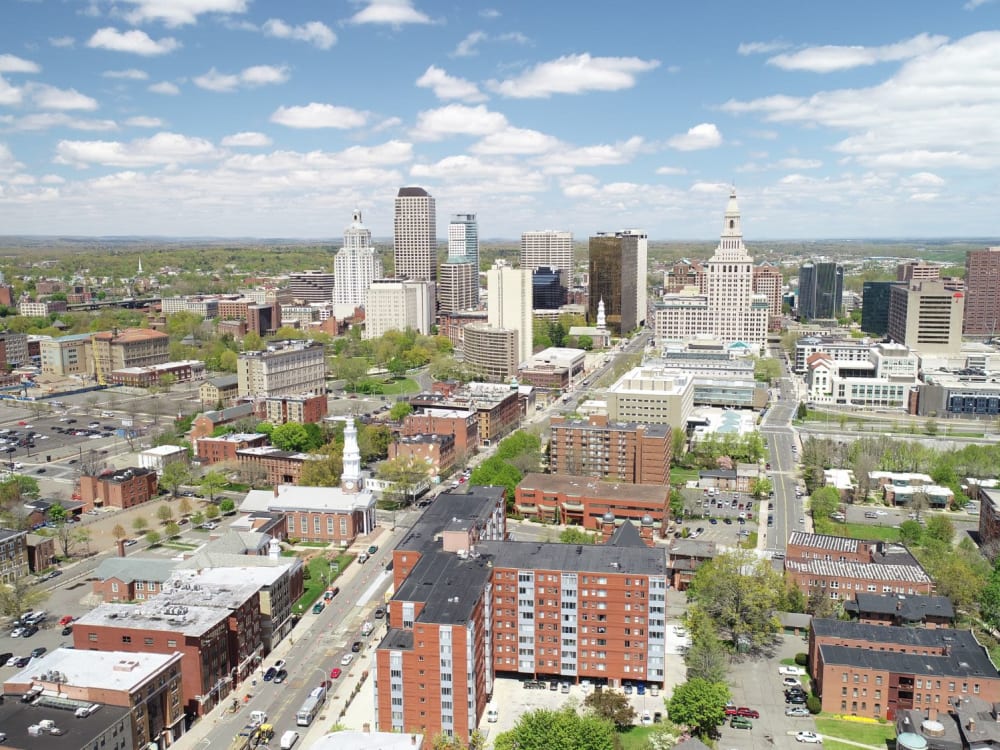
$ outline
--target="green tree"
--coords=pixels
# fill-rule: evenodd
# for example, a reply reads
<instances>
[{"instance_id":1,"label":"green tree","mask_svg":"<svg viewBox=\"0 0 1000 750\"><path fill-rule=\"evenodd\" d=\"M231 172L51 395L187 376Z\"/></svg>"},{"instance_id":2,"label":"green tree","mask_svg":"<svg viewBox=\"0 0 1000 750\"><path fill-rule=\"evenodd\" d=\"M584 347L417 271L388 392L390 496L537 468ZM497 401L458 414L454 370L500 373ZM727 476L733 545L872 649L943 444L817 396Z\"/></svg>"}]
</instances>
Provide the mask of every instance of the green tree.
<instances>
[{"instance_id":1,"label":"green tree","mask_svg":"<svg viewBox=\"0 0 1000 750\"><path fill-rule=\"evenodd\" d=\"M987 625L993 630L1000 629L1000 561L994 567L987 584L982 590L979 601L980 616Z\"/></svg>"},{"instance_id":2,"label":"green tree","mask_svg":"<svg viewBox=\"0 0 1000 750\"><path fill-rule=\"evenodd\" d=\"M598 544L597 535L589 533L578 527L570 526L563 530L559 536L559 542L567 544Z\"/></svg>"},{"instance_id":3,"label":"green tree","mask_svg":"<svg viewBox=\"0 0 1000 750\"><path fill-rule=\"evenodd\" d=\"M0 585L0 614L9 617L18 617L30 610L45 602L48 598L49 592L31 585L32 581L26 576L13 578L8 584Z\"/></svg>"},{"instance_id":4,"label":"green tree","mask_svg":"<svg viewBox=\"0 0 1000 750\"><path fill-rule=\"evenodd\" d=\"M218 507L221 513L227 515L232 514L235 510L235 503L232 499L228 498L223 498L220 502Z\"/></svg>"},{"instance_id":5,"label":"green tree","mask_svg":"<svg viewBox=\"0 0 1000 750\"><path fill-rule=\"evenodd\" d=\"M699 605L711 619L722 637L738 648L759 651L771 644L781 627L774 614L784 589L782 577L766 560L758 559L748 551L741 550L722 554L698 568L688 590L688 598Z\"/></svg>"},{"instance_id":6,"label":"green tree","mask_svg":"<svg viewBox=\"0 0 1000 750\"><path fill-rule=\"evenodd\" d=\"M758 476L751 481L749 489L754 499L759 501L769 496L773 489L773 483L768 477Z\"/></svg>"},{"instance_id":7,"label":"green tree","mask_svg":"<svg viewBox=\"0 0 1000 750\"><path fill-rule=\"evenodd\" d=\"M808 408L804 402L800 402L796 410L796 419L801 421L806 419L808 415Z\"/></svg>"},{"instance_id":8,"label":"green tree","mask_svg":"<svg viewBox=\"0 0 1000 750\"><path fill-rule=\"evenodd\" d=\"M205 521L205 515L201 510L193 512L191 516L191 521L192 525L196 526L200 526Z\"/></svg>"},{"instance_id":9,"label":"green tree","mask_svg":"<svg viewBox=\"0 0 1000 750\"><path fill-rule=\"evenodd\" d=\"M393 439L393 434L389 427L383 424L362 424L359 429L358 440L362 462L369 462L386 458L388 454L388 448ZM343 442L342 438L337 444L338 450L342 451Z\"/></svg>"},{"instance_id":10,"label":"green tree","mask_svg":"<svg viewBox=\"0 0 1000 750\"><path fill-rule=\"evenodd\" d=\"M584 699L584 705L592 711L595 716L612 723L620 730L632 726L636 716L627 696L616 691L600 691L591 693Z\"/></svg>"},{"instance_id":11,"label":"green tree","mask_svg":"<svg viewBox=\"0 0 1000 750\"><path fill-rule=\"evenodd\" d=\"M157 518L163 523L170 522L173 518L173 510L169 505L163 504L157 509Z\"/></svg>"},{"instance_id":12,"label":"green tree","mask_svg":"<svg viewBox=\"0 0 1000 750\"><path fill-rule=\"evenodd\" d=\"M689 609L687 620L690 636L690 646L684 657L688 679L699 678L715 683L725 681L727 671L728 657L724 646L717 636L712 619L696 604Z\"/></svg>"},{"instance_id":13,"label":"green tree","mask_svg":"<svg viewBox=\"0 0 1000 750\"><path fill-rule=\"evenodd\" d=\"M614 723L590 715L581 717L570 707L556 711L540 709L523 714L511 730L498 734L494 742L494 750L614 750L619 746Z\"/></svg>"},{"instance_id":14,"label":"green tree","mask_svg":"<svg viewBox=\"0 0 1000 750\"><path fill-rule=\"evenodd\" d=\"M774 384L781 376L782 372L780 363L777 359L771 358L759 358L755 360L754 376L756 380L770 384Z\"/></svg>"},{"instance_id":15,"label":"green tree","mask_svg":"<svg viewBox=\"0 0 1000 750\"><path fill-rule=\"evenodd\" d=\"M708 736L725 721L725 705L730 696L729 689L724 683L710 682L701 678L694 678L676 687L667 705L669 716L674 723L686 725L699 736Z\"/></svg>"},{"instance_id":16,"label":"green tree","mask_svg":"<svg viewBox=\"0 0 1000 750\"><path fill-rule=\"evenodd\" d=\"M132 527L135 532L140 534L144 532L149 527L149 523L147 519L143 516L139 516L132 520Z\"/></svg>"},{"instance_id":17,"label":"green tree","mask_svg":"<svg viewBox=\"0 0 1000 750\"><path fill-rule=\"evenodd\" d=\"M207 495L210 502L213 502L220 491L228 484L228 480L221 472L212 470L208 472L201 478L200 485L201 490Z\"/></svg>"},{"instance_id":18,"label":"green tree","mask_svg":"<svg viewBox=\"0 0 1000 750\"><path fill-rule=\"evenodd\" d=\"M263 351L267 346L259 334L253 332L249 332L244 337L242 343L242 347L244 351Z\"/></svg>"},{"instance_id":19,"label":"green tree","mask_svg":"<svg viewBox=\"0 0 1000 750\"><path fill-rule=\"evenodd\" d=\"M301 451L305 450L309 442L309 437L303 425L296 422L290 422L275 427L271 434L270 439L272 444L281 450L290 451Z\"/></svg>"},{"instance_id":20,"label":"green tree","mask_svg":"<svg viewBox=\"0 0 1000 750\"><path fill-rule=\"evenodd\" d=\"M953 542L955 535L955 528L951 520L943 515L933 515L926 521L925 534L928 538L937 540L950 546Z\"/></svg>"},{"instance_id":21,"label":"green tree","mask_svg":"<svg viewBox=\"0 0 1000 750\"><path fill-rule=\"evenodd\" d=\"M187 497L183 497L180 501L178 508L179 512L182 516L186 516L191 514L192 510L192 506L190 501Z\"/></svg>"},{"instance_id":22,"label":"green tree","mask_svg":"<svg viewBox=\"0 0 1000 750\"><path fill-rule=\"evenodd\" d=\"M512 511L515 499L516 487L523 478L522 472L496 454L484 461L475 468L470 476L469 482L474 485L487 486L503 486L506 490L506 501L508 513Z\"/></svg>"},{"instance_id":23,"label":"green tree","mask_svg":"<svg viewBox=\"0 0 1000 750\"><path fill-rule=\"evenodd\" d=\"M180 487L191 483L192 477L190 470L186 463L179 461L171 461L165 465L159 477L159 484L169 490L174 498L177 498Z\"/></svg>"},{"instance_id":24,"label":"green tree","mask_svg":"<svg viewBox=\"0 0 1000 750\"><path fill-rule=\"evenodd\" d=\"M173 521L171 521L165 525L164 532L166 538L171 539L179 536L180 532L180 525Z\"/></svg>"},{"instance_id":25,"label":"green tree","mask_svg":"<svg viewBox=\"0 0 1000 750\"><path fill-rule=\"evenodd\" d=\"M591 351L594 345L592 336L587 335L582 335L577 338L577 347L586 351Z\"/></svg>"},{"instance_id":26,"label":"green tree","mask_svg":"<svg viewBox=\"0 0 1000 750\"><path fill-rule=\"evenodd\" d=\"M669 505L670 511L670 518L677 519L683 518L684 512L684 507L685 503L683 494L678 489L673 489L670 493Z\"/></svg>"},{"instance_id":27,"label":"green tree","mask_svg":"<svg viewBox=\"0 0 1000 750\"><path fill-rule=\"evenodd\" d=\"M56 503L48 508L48 517L50 521L57 525L66 523L68 516L66 509L59 503Z\"/></svg>"},{"instance_id":28,"label":"green tree","mask_svg":"<svg viewBox=\"0 0 1000 750\"><path fill-rule=\"evenodd\" d=\"M150 546L154 546L160 543L161 537L160 533L155 530L150 530L145 533L145 538L147 542Z\"/></svg>"},{"instance_id":29,"label":"green tree","mask_svg":"<svg viewBox=\"0 0 1000 750\"><path fill-rule=\"evenodd\" d=\"M204 515L207 519L212 520L216 519L220 516L221 512L217 505L211 504L205 507L204 511Z\"/></svg>"},{"instance_id":30,"label":"green tree","mask_svg":"<svg viewBox=\"0 0 1000 750\"><path fill-rule=\"evenodd\" d=\"M376 472L378 478L391 483L390 494L395 497L398 503L404 505L412 501L419 486L429 477L430 467L424 460L412 457L400 457L381 463Z\"/></svg>"},{"instance_id":31,"label":"green tree","mask_svg":"<svg viewBox=\"0 0 1000 750\"><path fill-rule=\"evenodd\" d=\"M837 511L840 505L840 496L838 490L834 487L823 487L815 490L810 497L809 505L811 514L814 519L827 519L829 516Z\"/></svg>"},{"instance_id":32,"label":"green tree","mask_svg":"<svg viewBox=\"0 0 1000 750\"><path fill-rule=\"evenodd\" d=\"M916 545L921 541L923 534L923 527L916 520L905 520L900 525L900 541L908 547Z\"/></svg>"},{"instance_id":33,"label":"green tree","mask_svg":"<svg viewBox=\"0 0 1000 750\"><path fill-rule=\"evenodd\" d=\"M406 417L413 413L413 406L408 401L398 401L390 408L389 415L392 420L397 422L401 421Z\"/></svg>"}]
</instances>

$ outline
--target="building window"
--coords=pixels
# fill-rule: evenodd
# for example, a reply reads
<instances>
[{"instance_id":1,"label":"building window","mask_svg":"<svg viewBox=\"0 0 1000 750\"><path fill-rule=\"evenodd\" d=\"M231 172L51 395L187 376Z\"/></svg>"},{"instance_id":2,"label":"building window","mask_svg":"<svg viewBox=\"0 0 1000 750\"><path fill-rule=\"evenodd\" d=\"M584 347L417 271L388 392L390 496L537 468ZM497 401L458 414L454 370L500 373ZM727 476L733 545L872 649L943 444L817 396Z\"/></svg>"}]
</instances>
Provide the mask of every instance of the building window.
<instances>
[{"instance_id":1,"label":"building window","mask_svg":"<svg viewBox=\"0 0 1000 750\"><path fill-rule=\"evenodd\" d=\"M131 644L132 640L131 636L127 635L123 635L121 638L122 643L127 644Z\"/></svg>"}]
</instances>

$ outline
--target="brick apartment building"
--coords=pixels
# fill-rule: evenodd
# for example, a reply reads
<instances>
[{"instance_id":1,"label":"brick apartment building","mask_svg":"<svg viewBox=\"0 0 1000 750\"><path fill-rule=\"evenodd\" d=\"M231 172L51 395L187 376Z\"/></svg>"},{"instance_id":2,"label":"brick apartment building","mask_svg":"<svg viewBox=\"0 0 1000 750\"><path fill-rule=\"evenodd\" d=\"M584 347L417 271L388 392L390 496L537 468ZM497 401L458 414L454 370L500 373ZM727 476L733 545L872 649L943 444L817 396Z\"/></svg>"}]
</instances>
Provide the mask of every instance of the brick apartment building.
<instances>
[{"instance_id":1,"label":"brick apartment building","mask_svg":"<svg viewBox=\"0 0 1000 750\"><path fill-rule=\"evenodd\" d=\"M195 456L200 463L209 465L224 462L236 462L238 458L238 451L248 448L258 447L267 445L268 439L266 434L260 433L231 433L217 437L200 437L195 442Z\"/></svg>"},{"instance_id":2,"label":"brick apartment building","mask_svg":"<svg viewBox=\"0 0 1000 750\"><path fill-rule=\"evenodd\" d=\"M111 557L102 561L93 574L92 589L94 594L107 603L144 601L162 593L164 584L171 576L177 565L176 561L168 559L147 559L132 557Z\"/></svg>"},{"instance_id":3,"label":"brick apartment building","mask_svg":"<svg viewBox=\"0 0 1000 750\"><path fill-rule=\"evenodd\" d=\"M875 625L835 620L813 619L810 631L809 644L810 663L816 691L821 698L823 711L876 719L893 719L900 710L947 711L954 702L972 696L992 703L1000 700L1000 676L988 653L969 630L929 629Z\"/></svg>"},{"instance_id":4,"label":"brick apartment building","mask_svg":"<svg viewBox=\"0 0 1000 750\"><path fill-rule=\"evenodd\" d=\"M282 451L274 446L261 446L238 449L236 455L240 470L246 478L254 484L299 484L303 467L307 461L312 460L310 454L298 452Z\"/></svg>"},{"instance_id":5,"label":"brick apartment building","mask_svg":"<svg viewBox=\"0 0 1000 750\"><path fill-rule=\"evenodd\" d=\"M223 408L232 405L238 393L238 379L236 375L227 375L206 380L199 388L199 397L202 407L214 408L218 405Z\"/></svg>"},{"instance_id":6,"label":"brick apartment building","mask_svg":"<svg viewBox=\"0 0 1000 750\"><path fill-rule=\"evenodd\" d=\"M135 387L142 387L146 388L158 385L163 382L165 377L176 382L186 382L203 379L205 371L205 363L199 360L184 360L182 361L170 361L154 365L117 369L106 375L107 379L114 384Z\"/></svg>"},{"instance_id":7,"label":"brick apartment building","mask_svg":"<svg viewBox=\"0 0 1000 750\"><path fill-rule=\"evenodd\" d=\"M27 531L0 528L0 582L8 584L27 575L29 571L29 561L27 545Z\"/></svg>"},{"instance_id":8,"label":"brick apartment building","mask_svg":"<svg viewBox=\"0 0 1000 750\"><path fill-rule=\"evenodd\" d=\"M656 536L665 536L669 521L669 485L655 484L633 484L601 481L591 478L554 474L529 473L523 478L516 489L515 510L522 516L552 523L578 525L590 531L602 531L606 513L611 513L619 524L628 520L640 526L645 516L651 516Z\"/></svg>"},{"instance_id":9,"label":"brick apartment building","mask_svg":"<svg viewBox=\"0 0 1000 750\"><path fill-rule=\"evenodd\" d=\"M662 684L664 677L666 558L663 550L646 547L630 524L618 531L608 545L573 545L506 542L503 488L471 487L468 494L442 493L393 552L396 593L388 605L388 633L378 647L374 662L377 726L383 731L442 733L465 739L478 724L492 691L495 672L577 680L581 678L616 685L625 680Z\"/></svg>"},{"instance_id":10,"label":"brick apartment building","mask_svg":"<svg viewBox=\"0 0 1000 750\"><path fill-rule=\"evenodd\" d=\"M522 412L518 391L507 386L487 383L471 383L461 388L449 388L447 383L435 383L436 392L418 394L410 399L411 405L418 411L429 409L438 409L475 412L477 416L479 445L486 446L494 444L515 430L520 424Z\"/></svg>"},{"instance_id":11,"label":"brick apartment building","mask_svg":"<svg viewBox=\"0 0 1000 750\"><path fill-rule=\"evenodd\" d=\"M981 501L980 505L979 524L980 546L985 548L989 545L995 545L1000 538L1000 489L983 487L979 491Z\"/></svg>"},{"instance_id":12,"label":"brick apartment building","mask_svg":"<svg viewBox=\"0 0 1000 750\"><path fill-rule=\"evenodd\" d=\"M130 328L120 331L100 332L93 335L90 342L96 368L108 378L113 371L129 368L142 368L169 362L169 335L150 329Z\"/></svg>"},{"instance_id":13,"label":"brick apartment building","mask_svg":"<svg viewBox=\"0 0 1000 750\"><path fill-rule=\"evenodd\" d=\"M594 415L587 420L568 420L563 417L553 417L551 421L550 466L552 473L606 478L628 483L668 485L672 450L671 429L669 425L647 425L630 422L612 422L605 416Z\"/></svg>"},{"instance_id":14,"label":"brick apartment building","mask_svg":"<svg viewBox=\"0 0 1000 750\"><path fill-rule=\"evenodd\" d=\"M263 403L263 412L261 416L268 422L274 425L279 425L291 422L303 424L312 423L318 423L326 416L328 407L327 397L324 395L312 394L293 396L278 396L265 399Z\"/></svg>"},{"instance_id":15,"label":"brick apartment building","mask_svg":"<svg viewBox=\"0 0 1000 750\"><path fill-rule=\"evenodd\" d=\"M187 434L189 441L193 443L200 438L211 436L216 428L254 417L254 409L252 403L241 403L236 405L219 410L208 411L196 416L192 423L191 431Z\"/></svg>"},{"instance_id":16,"label":"brick apartment building","mask_svg":"<svg viewBox=\"0 0 1000 750\"><path fill-rule=\"evenodd\" d=\"M399 458L423 461L427 465L431 476L447 475L455 465L456 459L456 452L455 438L451 435L430 434L402 437L389 444L388 457L391 460Z\"/></svg>"},{"instance_id":17,"label":"brick apartment building","mask_svg":"<svg viewBox=\"0 0 1000 750\"><path fill-rule=\"evenodd\" d=\"M865 624L903 626L917 626L927 628L945 628L952 627L955 614L950 598L942 596L869 594L858 592L853 600L844 601L844 610L853 619Z\"/></svg>"},{"instance_id":18,"label":"brick apartment building","mask_svg":"<svg viewBox=\"0 0 1000 750\"><path fill-rule=\"evenodd\" d=\"M475 411L451 409L423 408L419 413L411 414L404 418L400 434L406 437L418 435L453 435L455 440L455 451L458 456L470 457L476 453L479 443L479 419Z\"/></svg>"},{"instance_id":19,"label":"brick apartment building","mask_svg":"<svg viewBox=\"0 0 1000 750\"><path fill-rule=\"evenodd\" d=\"M105 469L95 476L85 475L81 476L79 482L81 500L87 509L95 507L115 507L125 509L142 504L157 496L158 488L158 480L156 472L152 469L136 467L121 469Z\"/></svg>"},{"instance_id":20,"label":"brick apartment building","mask_svg":"<svg viewBox=\"0 0 1000 750\"><path fill-rule=\"evenodd\" d=\"M807 595L818 589L834 600L852 598L857 592L908 595L933 593L933 582L915 558L902 546L882 542L851 539L843 537L793 532L786 547L785 574Z\"/></svg>"},{"instance_id":21,"label":"brick apartment building","mask_svg":"<svg viewBox=\"0 0 1000 750\"><path fill-rule=\"evenodd\" d=\"M2 688L6 695L23 695L34 689L42 688L43 694L53 694L76 705L99 704L103 710L96 713L113 713L107 707L125 709L126 731L111 733L114 738L124 734L124 743L116 746L116 741L78 744L77 748L146 748L152 743L157 747L170 745L185 732L184 709L181 698L181 654L177 652L160 654L119 651L102 652L59 648L33 661L31 665L5 681ZM4 721L3 726L7 734L5 745L20 747L41 746L58 749L58 737L47 741L26 735L28 724L17 721ZM76 731L77 723L88 716L73 716L70 710L62 709L61 713ZM13 735L19 729L24 738Z\"/></svg>"}]
</instances>

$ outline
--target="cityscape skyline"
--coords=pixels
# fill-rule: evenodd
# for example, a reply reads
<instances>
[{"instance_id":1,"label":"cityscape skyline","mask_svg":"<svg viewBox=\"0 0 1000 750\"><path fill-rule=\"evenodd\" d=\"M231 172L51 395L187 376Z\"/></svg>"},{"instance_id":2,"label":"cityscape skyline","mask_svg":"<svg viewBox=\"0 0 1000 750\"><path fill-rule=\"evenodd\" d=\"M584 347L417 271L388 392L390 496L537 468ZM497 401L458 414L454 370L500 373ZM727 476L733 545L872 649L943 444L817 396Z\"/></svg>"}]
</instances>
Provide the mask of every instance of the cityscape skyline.
<instances>
[{"instance_id":1,"label":"cityscape skyline","mask_svg":"<svg viewBox=\"0 0 1000 750\"><path fill-rule=\"evenodd\" d=\"M523 231L560 229L580 238L622 226L641 227L654 240L713 238L718 204L734 184L753 223L748 233L762 239L991 236L997 230L991 206L1000 154L993 128L1000 110L997 5L991 1L850 3L801 9L792 3L714 7L637 4L614 11L555 3L518 7L453 7L436 0L358 0L349 4L287 6L268 0L92 0L84 5L19 1L0 33L0 224L7 234L221 237L338 237L342 217L360 208L376 238L392 235L392 195L400 186L419 185L436 197L441 215L477 213L480 238L517 238Z\"/></svg>"}]
</instances>

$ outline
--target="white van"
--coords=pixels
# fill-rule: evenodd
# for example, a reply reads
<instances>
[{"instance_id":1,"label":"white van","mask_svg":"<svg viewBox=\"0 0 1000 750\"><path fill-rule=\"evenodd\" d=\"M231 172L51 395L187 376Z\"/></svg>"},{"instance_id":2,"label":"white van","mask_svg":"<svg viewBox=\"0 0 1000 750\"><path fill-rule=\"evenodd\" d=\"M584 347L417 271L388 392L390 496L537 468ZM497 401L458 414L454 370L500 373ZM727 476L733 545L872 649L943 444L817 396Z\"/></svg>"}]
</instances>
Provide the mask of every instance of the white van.
<instances>
[{"instance_id":1,"label":"white van","mask_svg":"<svg viewBox=\"0 0 1000 750\"><path fill-rule=\"evenodd\" d=\"M290 750L296 743L299 738L299 733L294 730L288 730L282 734L279 745L281 750Z\"/></svg>"},{"instance_id":2,"label":"white van","mask_svg":"<svg viewBox=\"0 0 1000 750\"><path fill-rule=\"evenodd\" d=\"M494 706L489 706L487 713L487 721L490 723L496 723L498 720L498 711Z\"/></svg>"}]
</instances>

